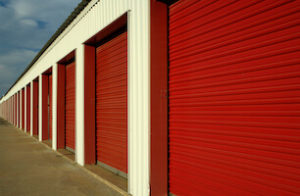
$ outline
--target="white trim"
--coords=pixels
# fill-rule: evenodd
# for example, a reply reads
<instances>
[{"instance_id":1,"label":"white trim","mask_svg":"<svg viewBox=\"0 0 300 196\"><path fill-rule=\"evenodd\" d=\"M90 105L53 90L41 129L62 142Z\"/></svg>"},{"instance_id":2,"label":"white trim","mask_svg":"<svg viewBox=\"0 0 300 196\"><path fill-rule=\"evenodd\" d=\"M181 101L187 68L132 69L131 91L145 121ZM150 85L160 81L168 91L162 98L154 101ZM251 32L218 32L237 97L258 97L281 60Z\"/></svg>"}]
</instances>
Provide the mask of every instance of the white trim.
<instances>
[{"instance_id":1,"label":"white trim","mask_svg":"<svg viewBox=\"0 0 300 196\"><path fill-rule=\"evenodd\" d=\"M57 114L56 116L57 112L57 64L54 64L52 70L52 148L53 150L57 150Z\"/></svg>"},{"instance_id":2,"label":"white trim","mask_svg":"<svg viewBox=\"0 0 300 196\"><path fill-rule=\"evenodd\" d=\"M76 117L75 124L75 159L78 164L83 165L84 165L84 45L80 44L77 48L76 50L76 54L75 59L76 59L75 66L76 71L75 72L76 83L75 86L76 87L75 92L76 96L75 111L75 119Z\"/></svg>"}]
</instances>

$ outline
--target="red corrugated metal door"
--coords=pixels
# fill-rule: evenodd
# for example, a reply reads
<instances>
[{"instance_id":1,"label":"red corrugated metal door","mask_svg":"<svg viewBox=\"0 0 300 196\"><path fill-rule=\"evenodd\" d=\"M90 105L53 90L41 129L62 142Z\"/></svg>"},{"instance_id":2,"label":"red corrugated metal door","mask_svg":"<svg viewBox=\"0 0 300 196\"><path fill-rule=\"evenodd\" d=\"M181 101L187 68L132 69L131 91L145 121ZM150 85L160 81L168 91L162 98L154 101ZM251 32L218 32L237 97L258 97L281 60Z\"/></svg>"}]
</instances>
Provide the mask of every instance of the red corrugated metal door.
<instances>
[{"instance_id":1,"label":"red corrugated metal door","mask_svg":"<svg viewBox=\"0 0 300 196\"><path fill-rule=\"evenodd\" d=\"M213 1L181 0L169 7L169 55L170 61L169 78L169 191L176 195L285 195L300 194L300 95L300 80L299 1Z\"/></svg>"},{"instance_id":2,"label":"red corrugated metal door","mask_svg":"<svg viewBox=\"0 0 300 196\"><path fill-rule=\"evenodd\" d=\"M108 41L97 48L96 85L96 126L97 134L96 132L97 142L97 160L121 171L127 173L127 32L124 32Z\"/></svg>"},{"instance_id":3,"label":"red corrugated metal door","mask_svg":"<svg viewBox=\"0 0 300 196\"><path fill-rule=\"evenodd\" d=\"M31 115L30 115L31 113L31 100L30 102L31 96L31 92L30 87L31 89L30 85L27 86L26 97L26 103L27 101L26 110L26 128L27 132L30 132L30 125L31 119L30 121Z\"/></svg>"},{"instance_id":4,"label":"red corrugated metal door","mask_svg":"<svg viewBox=\"0 0 300 196\"><path fill-rule=\"evenodd\" d=\"M49 95L48 100L49 98L48 102L49 104L48 103L49 110L48 108L49 114L49 129L48 131L50 140L52 140L52 75L49 75L49 81L48 79L49 87Z\"/></svg>"},{"instance_id":5,"label":"red corrugated metal door","mask_svg":"<svg viewBox=\"0 0 300 196\"><path fill-rule=\"evenodd\" d=\"M66 66L66 84L65 103L65 116L66 142L66 147L68 147L74 150L75 148L75 62L73 62Z\"/></svg>"}]
</instances>

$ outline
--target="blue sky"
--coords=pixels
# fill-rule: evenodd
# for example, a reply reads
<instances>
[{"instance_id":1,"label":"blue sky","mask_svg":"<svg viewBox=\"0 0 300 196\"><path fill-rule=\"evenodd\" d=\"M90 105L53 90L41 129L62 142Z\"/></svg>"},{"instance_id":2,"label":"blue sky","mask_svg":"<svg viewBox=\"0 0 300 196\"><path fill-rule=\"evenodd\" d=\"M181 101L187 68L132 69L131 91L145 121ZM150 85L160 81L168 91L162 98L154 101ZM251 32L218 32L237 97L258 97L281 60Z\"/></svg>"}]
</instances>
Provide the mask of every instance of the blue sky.
<instances>
[{"instance_id":1,"label":"blue sky","mask_svg":"<svg viewBox=\"0 0 300 196\"><path fill-rule=\"evenodd\" d=\"M80 0L0 0L0 98L8 90L28 65L39 51L79 3L82 1Z\"/></svg>"}]
</instances>

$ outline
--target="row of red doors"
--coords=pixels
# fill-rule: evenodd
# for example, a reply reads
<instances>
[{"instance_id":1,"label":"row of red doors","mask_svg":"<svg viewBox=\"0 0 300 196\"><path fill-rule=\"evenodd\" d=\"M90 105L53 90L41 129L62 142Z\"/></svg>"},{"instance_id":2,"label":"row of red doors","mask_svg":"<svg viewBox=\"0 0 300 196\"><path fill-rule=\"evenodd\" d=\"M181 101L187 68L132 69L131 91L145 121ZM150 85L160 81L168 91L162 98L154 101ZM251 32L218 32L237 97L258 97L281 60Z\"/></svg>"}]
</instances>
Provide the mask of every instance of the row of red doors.
<instances>
[{"instance_id":1,"label":"row of red doors","mask_svg":"<svg viewBox=\"0 0 300 196\"><path fill-rule=\"evenodd\" d=\"M66 107L65 116L65 126L66 146L73 150L74 150L75 146L75 87L75 64L74 62L66 66L66 90L65 103ZM33 83L33 95L32 99L33 107L33 135L38 135L38 114L39 102L38 98L39 94L39 90L38 81L35 80ZM52 73L48 77L48 119L48 135L50 140L52 140ZM25 107L24 102L25 104L24 95L24 89L22 89L22 128L29 132L31 127L30 122L31 124L31 119L30 110L26 109L26 128L24 127L25 123L24 121ZM27 85L25 89L26 91L26 108L31 108L31 93L30 85Z\"/></svg>"}]
</instances>

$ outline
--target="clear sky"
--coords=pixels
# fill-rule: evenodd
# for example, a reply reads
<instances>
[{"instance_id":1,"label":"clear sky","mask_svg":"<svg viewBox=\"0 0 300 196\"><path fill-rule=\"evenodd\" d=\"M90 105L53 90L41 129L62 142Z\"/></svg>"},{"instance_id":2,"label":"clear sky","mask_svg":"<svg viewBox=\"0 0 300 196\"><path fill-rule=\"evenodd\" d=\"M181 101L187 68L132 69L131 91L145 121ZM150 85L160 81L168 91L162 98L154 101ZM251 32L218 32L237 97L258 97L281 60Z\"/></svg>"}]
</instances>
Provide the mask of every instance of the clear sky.
<instances>
[{"instance_id":1,"label":"clear sky","mask_svg":"<svg viewBox=\"0 0 300 196\"><path fill-rule=\"evenodd\" d=\"M81 0L0 0L0 99L21 74L39 51L71 13Z\"/></svg>"}]
</instances>

